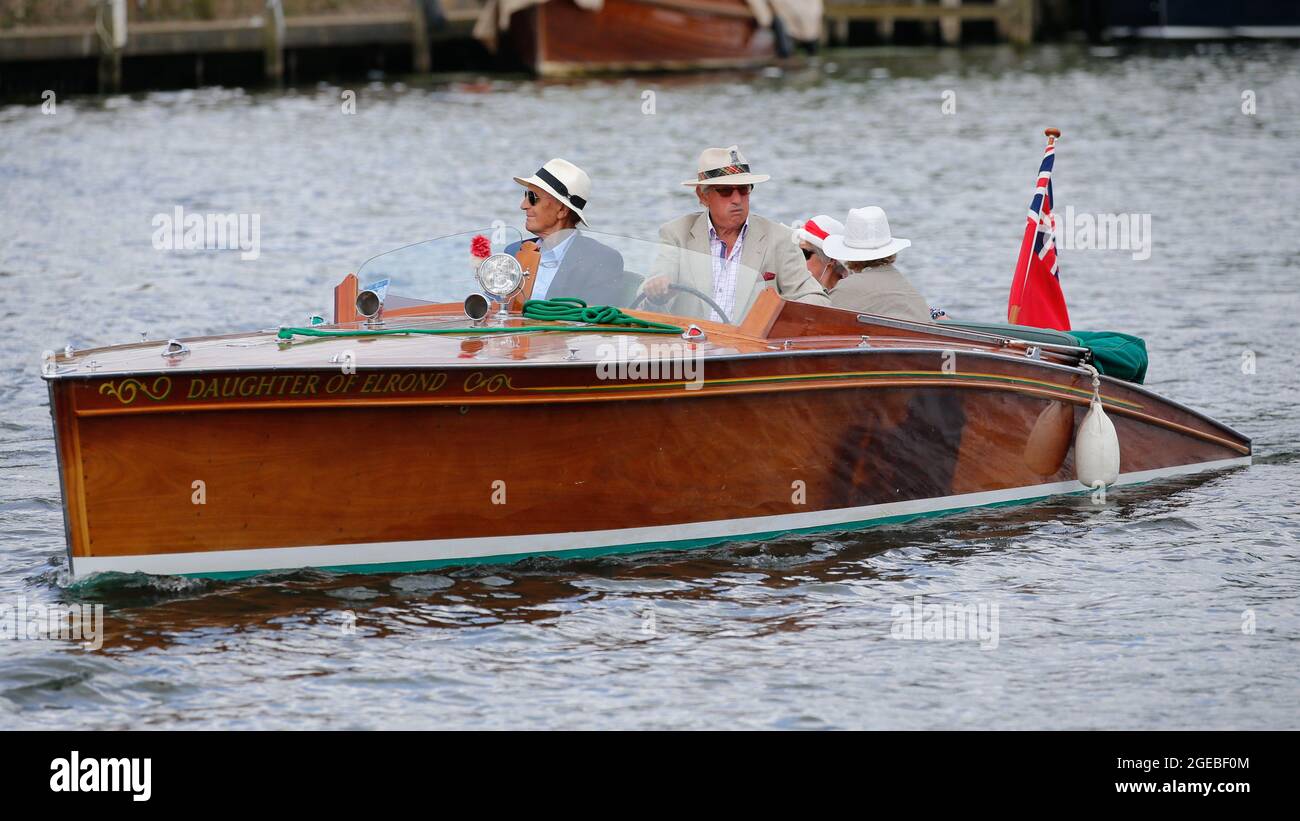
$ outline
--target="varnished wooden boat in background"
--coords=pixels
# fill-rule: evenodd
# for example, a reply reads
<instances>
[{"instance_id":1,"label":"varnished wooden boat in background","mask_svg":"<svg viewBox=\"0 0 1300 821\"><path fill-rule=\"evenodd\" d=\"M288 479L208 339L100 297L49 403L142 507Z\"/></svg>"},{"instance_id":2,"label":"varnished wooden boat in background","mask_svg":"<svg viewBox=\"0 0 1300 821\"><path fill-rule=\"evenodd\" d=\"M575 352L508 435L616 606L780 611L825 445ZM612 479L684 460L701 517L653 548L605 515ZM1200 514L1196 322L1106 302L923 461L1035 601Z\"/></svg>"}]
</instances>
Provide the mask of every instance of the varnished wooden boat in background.
<instances>
[{"instance_id":1,"label":"varnished wooden boat in background","mask_svg":"<svg viewBox=\"0 0 1300 821\"><path fill-rule=\"evenodd\" d=\"M601 378L601 346L666 341L633 329L584 334L536 331L505 335L395 336L280 340L273 330L181 341L190 353L169 356L161 343L148 342L61 354L46 369L61 472L71 572L77 577L103 571L230 576L305 566L351 570L400 571L472 562L707 545L797 531L842 530L979 506L1085 491L1075 477L1072 437L1092 395L1091 375L1078 366L1080 351L782 301L769 289L739 326L697 321L704 338L682 343L704 368L697 390L676 378ZM1251 441L1229 428L1137 385L1103 377L1101 394L1122 443L1120 485L1250 463ZM394 310L390 329L464 327L459 303ZM341 285L336 330L361 327L350 304L357 280ZM681 322L676 318L633 311L644 318Z\"/></svg>"},{"instance_id":2,"label":"varnished wooden boat in background","mask_svg":"<svg viewBox=\"0 0 1300 821\"><path fill-rule=\"evenodd\" d=\"M776 57L776 40L772 30L758 25L745 0L606 0L600 12L583 11L570 0L551 0L513 14L506 41L519 61L541 76L551 76L584 73L741 67L765 64Z\"/></svg>"}]
</instances>

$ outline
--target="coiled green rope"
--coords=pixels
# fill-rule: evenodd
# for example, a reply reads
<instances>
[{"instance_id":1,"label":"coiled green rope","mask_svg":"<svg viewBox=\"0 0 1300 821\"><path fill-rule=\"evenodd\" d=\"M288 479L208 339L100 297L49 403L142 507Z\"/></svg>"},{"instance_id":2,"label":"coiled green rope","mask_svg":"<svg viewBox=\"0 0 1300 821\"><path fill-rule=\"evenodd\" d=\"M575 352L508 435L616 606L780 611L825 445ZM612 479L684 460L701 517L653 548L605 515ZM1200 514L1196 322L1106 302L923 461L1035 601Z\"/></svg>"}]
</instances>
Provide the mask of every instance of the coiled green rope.
<instances>
[{"instance_id":1,"label":"coiled green rope","mask_svg":"<svg viewBox=\"0 0 1300 821\"><path fill-rule=\"evenodd\" d=\"M582 299L568 297L559 297L551 299L526 301L522 312L526 318L542 320L579 322L592 324L613 325L635 328L642 330L667 333L683 334L683 328L674 325L646 320L631 316L614 306L588 306Z\"/></svg>"},{"instance_id":2,"label":"coiled green rope","mask_svg":"<svg viewBox=\"0 0 1300 821\"><path fill-rule=\"evenodd\" d=\"M525 318L545 321L585 323L584 325L496 326L449 328L386 328L343 330L329 330L312 327L282 327L276 336L281 339L290 339L295 336L326 337L362 337L403 334L448 335L469 335L542 331L547 332L608 332L612 326L648 333L666 334L673 333L680 335L683 331L682 327L633 317L613 306L589 306L581 299L564 297L545 300L527 300L522 313Z\"/></svg>"}]
</instances>

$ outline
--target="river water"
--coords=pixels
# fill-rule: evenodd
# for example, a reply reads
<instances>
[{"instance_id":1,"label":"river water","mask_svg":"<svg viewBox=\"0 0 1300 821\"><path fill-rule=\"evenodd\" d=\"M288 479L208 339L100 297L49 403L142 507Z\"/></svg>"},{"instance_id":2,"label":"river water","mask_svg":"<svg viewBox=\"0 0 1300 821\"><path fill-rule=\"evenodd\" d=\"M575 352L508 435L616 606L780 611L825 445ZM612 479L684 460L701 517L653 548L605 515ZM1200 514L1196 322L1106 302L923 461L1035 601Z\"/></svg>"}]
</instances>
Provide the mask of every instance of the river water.
<instances>
[{"instance_id":1,"label":"river water","mask_svg":"<svg viewBox=\"0 0 1300 821\"><path fill-rule=\"evenodd\" d=\"M0 578L0 605L103 604L106 637L97 651L66 641L0 639L0 727L73 728L1272 728L1300 726L1300 352L1300 234L1291 223L1300 153L1300 51L1260 44L1125 51L1063 47L838 52L786 71L545 83L510 77L394 78L266 93L224 88L56 101L0 108ZM1100 506L1081 496L864 532L794 537L693 552L378 577L295 571L236 583L136 577L69 586L53 442L39 362L42 350L294 324L329 305L332 284L370 255L420 239L518 219L516 176L558 154L585 166L595 181L589 220L597 230L641 236L693 206L685 187L701 147L739 143L755 170L773 176L753 194L753 211L784 221L877 203L912 246L899 262L930 300L965 318L1002 317L1046 125L1062 129L1054 181L1059 213L1150 215L1150 249L1064 249L1061 276L1075 326L1139 333L1151 351L1149 385L1254 437L1254 465L1224 473L1121 490ZM155 251L153 217L184 210L259 215L260 253ZM895 622L917 604L983 607L983 639L900 640Z\"/></svg>"}]
</instances>

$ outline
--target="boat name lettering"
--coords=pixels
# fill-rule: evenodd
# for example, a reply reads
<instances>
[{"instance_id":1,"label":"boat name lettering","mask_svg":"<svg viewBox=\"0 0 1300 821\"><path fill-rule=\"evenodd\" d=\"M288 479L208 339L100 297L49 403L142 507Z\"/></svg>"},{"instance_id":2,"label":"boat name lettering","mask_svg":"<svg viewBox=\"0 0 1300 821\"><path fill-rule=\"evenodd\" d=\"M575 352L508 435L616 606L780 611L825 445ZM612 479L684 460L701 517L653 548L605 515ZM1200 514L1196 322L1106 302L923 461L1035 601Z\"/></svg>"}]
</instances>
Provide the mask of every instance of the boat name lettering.
<instances>
[{"instance_id":1,"label":"boat name lettering","mask_svg":"<svg viewBox=\"0 0 1300 821\"><path fill-rule=\"evenodd\" d=\"M428 392L438 391L445 383L448 376L444 373L371 373L366 376L359 392L365 394L389 393L391 392L406 393L417 390Z\"/></svg>"},{"instance_id":2,"label":"boat name lettering","mask_svg":"<svg viewBox=\"0 0 1300 821\"><path fill-rule=\"evenodd\" d=\"M307 395L316 395L320 377L316 375L259 375L215 377L210 378L192 377L187 399L245 398L262 396Z\"/></svg>"},{"instance_id":3,"label":"boat name lettering","mask_svg":"<svg viewBox=\"0 0 1300 821\"><path fill-rule=\"evenodd\" d=\"M439 390L447 381L446 373L399 373L373 372L363 377L357 374L335 374L327 378L314 374L278 374L192 378L187 396L188 400L209 400L225 398L240 398L363 394L407 393L416 391L431 392Z\"/></svg>"}]
</instances>

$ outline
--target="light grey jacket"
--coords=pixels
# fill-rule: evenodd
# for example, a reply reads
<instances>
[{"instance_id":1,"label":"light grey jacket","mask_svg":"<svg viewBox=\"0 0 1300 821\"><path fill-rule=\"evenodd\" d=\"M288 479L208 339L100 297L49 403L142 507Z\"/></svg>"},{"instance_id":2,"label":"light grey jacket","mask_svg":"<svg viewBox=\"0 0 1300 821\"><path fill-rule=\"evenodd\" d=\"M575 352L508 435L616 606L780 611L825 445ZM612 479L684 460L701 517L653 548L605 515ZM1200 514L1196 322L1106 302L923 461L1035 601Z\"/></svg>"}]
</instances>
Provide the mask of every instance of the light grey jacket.
<instances>
[{"instance_id":1,"label":"light grey jacket","mask_svg":"<svg viewBox=\"0 0 1300 821\"><path fill-rule=\"evenodd\" d=\"M851 273L836 284L829 293L832 307L920 322L931 322L931 317L926 301L904 276L891 263L877 267L869 267L860 272Z\"/></svg>"},{"instance_id":2,"label":"light grey jacket","mask_svg":"<svg viewBox=\"0 0 1300 821\"><path fill-rule=\"evenodd\" d=\"M765 287L772 287L785 299L821 305L831 304L826 292L808 272L801 252L792 239L791 228L751 213L749 217L737 275L735 306L730 318L733 323L741 322ZM709 233L710 225L707 210L684 216L664 224L659 231L662 248L653 273L668 275L674 283L688 286L712 297L714 288ZM666 309L651 303L652 309L687 317L710 318L711 308L696 296L671 291ZM769 281L764 275L770 272L773 276Z\"/></svg>"}]
</instances>

